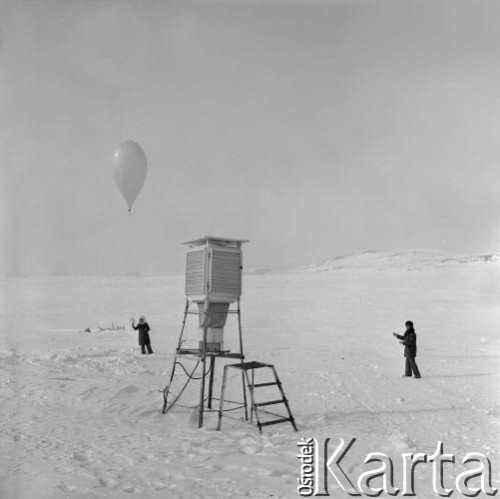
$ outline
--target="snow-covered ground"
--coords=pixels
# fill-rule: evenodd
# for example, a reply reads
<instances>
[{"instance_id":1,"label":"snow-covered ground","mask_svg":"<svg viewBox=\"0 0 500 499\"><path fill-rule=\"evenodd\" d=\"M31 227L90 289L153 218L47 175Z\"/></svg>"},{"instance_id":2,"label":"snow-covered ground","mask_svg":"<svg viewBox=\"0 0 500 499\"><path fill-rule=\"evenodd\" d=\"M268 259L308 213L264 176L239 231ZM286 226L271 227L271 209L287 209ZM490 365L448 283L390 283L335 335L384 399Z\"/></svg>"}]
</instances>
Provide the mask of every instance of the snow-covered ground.
<instances>
[{"instance_id":1,"label":"snow-covered ground","mask_svg":"<svg viewBox=\"0 0 500 499\"><path fill-rule=\"evenodd\" d=\"M469 451L483 452L492 460L495 487L499 487L499 453L500 265L497 258L457 258L442 264L430 264L442 255L415 252L387 253L353 255L342 265L335 260L285 273L245 275L242 301L244 341L247 359L271 362L277 367L299 428L296 434L288 424L266 427L262 436L234 410L233 419L225 418L222 432L215 432L216 414L208 414L202 431L193 424L193 409L179 407L166 415L161 414L162 389L166 385L181 323L184 304L183 277L56 277L41 279L14 279L1 282L0 353L0 498L127 497L153 498L200 497L295 497L299 470L296 442L302 437L358 439L344 462L346 471L356 476L368 468L362 461L368 452L381 451L395 459L395 484L401 486L401 452L433 452L441 439L447 452L455 453L458 461ZM406 319L413 319L418 337L421 380L401 378L404 361L401 348L391 332L401 332ZM153 357L141 355L128 318L145 313L152 328ZM433 497L431 468L423 466L417 473L417 497ZM226 327L225 346L236 347L236 329L231 316ZM445 485L453 488L453 479L464 467L458 464L446 469ZM186 405L195 404L199 386L193 382L182 401ZM329 489L333 497L348 497L331 480ZM233 397L238 397L238 378L229 381ZM187 337L198 339L194 316ZM216 397L220 389L221 364L216 371ZM127 326L125 331L98 330L112 326Z\"/></svg>"}]
</instances>

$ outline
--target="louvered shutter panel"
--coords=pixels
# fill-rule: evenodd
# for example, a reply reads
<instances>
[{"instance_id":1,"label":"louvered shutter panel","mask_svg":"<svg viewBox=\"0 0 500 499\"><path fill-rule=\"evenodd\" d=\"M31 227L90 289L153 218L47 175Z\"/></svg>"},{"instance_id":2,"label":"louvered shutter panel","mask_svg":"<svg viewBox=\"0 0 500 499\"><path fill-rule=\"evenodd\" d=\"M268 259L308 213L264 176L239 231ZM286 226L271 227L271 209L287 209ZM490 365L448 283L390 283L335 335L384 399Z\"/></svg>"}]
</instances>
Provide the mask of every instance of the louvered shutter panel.
<instances>
[{"instance_id":1,"label":"louvered shutter panel","mask_svg":"<svg viewBox=\"0 0 500 499\"><path fill-rule=\"evenodd\" d=\"M186 279L186 294L188 297L195 296L199 296L205 293L204 287L205 261L205 248L193 250L187 252Z\"/></svg>"},{"instance_id":2,"label":"louvered shutter panel","mask_svg":"<svg viewBox=\"0 0 500 499\"><path fill-rule=\"evenodd\" d=\"M214 247L212 251L211 264L211 292L231 296L235 301L241 296L241 278L242 254L240 250L233 251L221 250Z\"/></svg>"}]
</instances>

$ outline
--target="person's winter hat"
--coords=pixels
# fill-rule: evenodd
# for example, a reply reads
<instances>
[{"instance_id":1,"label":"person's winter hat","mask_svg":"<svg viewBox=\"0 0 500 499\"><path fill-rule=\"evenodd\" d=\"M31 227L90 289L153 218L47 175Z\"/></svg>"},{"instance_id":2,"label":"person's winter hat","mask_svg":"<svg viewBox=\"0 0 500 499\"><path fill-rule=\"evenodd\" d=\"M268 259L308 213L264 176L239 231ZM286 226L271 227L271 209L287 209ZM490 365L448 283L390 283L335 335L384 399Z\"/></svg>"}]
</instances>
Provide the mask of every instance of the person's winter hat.
<instances>
[{"instance_id":1,"label":"person's winter hat","mask_svg":"<svg viewBox=\"0 0 500 499\"><path fill-rule=\"evenodd\" d=\"M405 326L408 326L413 327L413 322L408 320L408 321L405 322Z\"/></svg>"}]
</instances>

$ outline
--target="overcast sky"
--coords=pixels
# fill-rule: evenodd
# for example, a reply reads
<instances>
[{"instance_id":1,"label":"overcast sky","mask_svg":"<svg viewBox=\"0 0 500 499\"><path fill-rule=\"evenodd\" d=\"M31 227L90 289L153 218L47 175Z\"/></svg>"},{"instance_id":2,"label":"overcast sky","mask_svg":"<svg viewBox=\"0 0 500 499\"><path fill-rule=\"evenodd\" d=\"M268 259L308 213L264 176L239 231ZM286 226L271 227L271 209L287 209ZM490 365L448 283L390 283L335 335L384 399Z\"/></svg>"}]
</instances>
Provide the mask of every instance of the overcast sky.
<instances>
[{"instance_id":1,"label":"overcast sky","mask_svg":"<svg viewBox=\"0 0 500 499\"><path fill-rule=\"evenodd\" d=\"M465 253L499 250L500 239L500 1L409 1L403 0L178 2L156 1L17 1L1 3L0 132L2 271L14 274L65 272L106 274L136 271L147 273L183 273L184 249L179 242L203 234L248 238L245 255L247 265L295 266L362 249L426 247ZM113 149L126 138L140 142L149 159L148 177L130 215L110 173Z\"/></svg>"}]
</instances>

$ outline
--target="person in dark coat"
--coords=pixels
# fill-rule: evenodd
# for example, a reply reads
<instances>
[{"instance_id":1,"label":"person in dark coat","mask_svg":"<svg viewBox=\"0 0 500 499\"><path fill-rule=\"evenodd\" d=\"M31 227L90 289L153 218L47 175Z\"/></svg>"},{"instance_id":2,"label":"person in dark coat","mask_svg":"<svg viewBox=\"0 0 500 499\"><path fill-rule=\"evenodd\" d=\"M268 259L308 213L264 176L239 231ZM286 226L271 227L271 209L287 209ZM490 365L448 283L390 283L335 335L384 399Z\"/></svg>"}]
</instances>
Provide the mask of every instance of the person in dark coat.
<instances>
[{"instance_id":1,"label":"person in dark coat","mask_svg":"<svg viewBox=\"0 0 500 499\"><path fill-rule=\"evenodd\" d=\"M133 329L139 331L138 336L138 341L141 348L142 354L146 354L146 347L149 355L153 353L151 346L150 338L149 334L150 328L144 316L139 318L139 323L136 327L135 320L132 320L132 325Z\"/></svg>"},{"instance_id":2,"label":"person in dark coat","mask_svg":"<svg viewBox=\"0 0 500 499\"><path fill-rule=\"evenodd\" d=\"M417 352L416 334L413 325L413 321L407 321L405 324L406 330L404 335L399 335L394 332L393 335L400 340L400 342L404 347L404 355L406 359L405 368L405 372L404 377L411 377L413 372L414 378L421 378L418 367L416 363L415 359Z\"/></svg>"}]
</instances>

